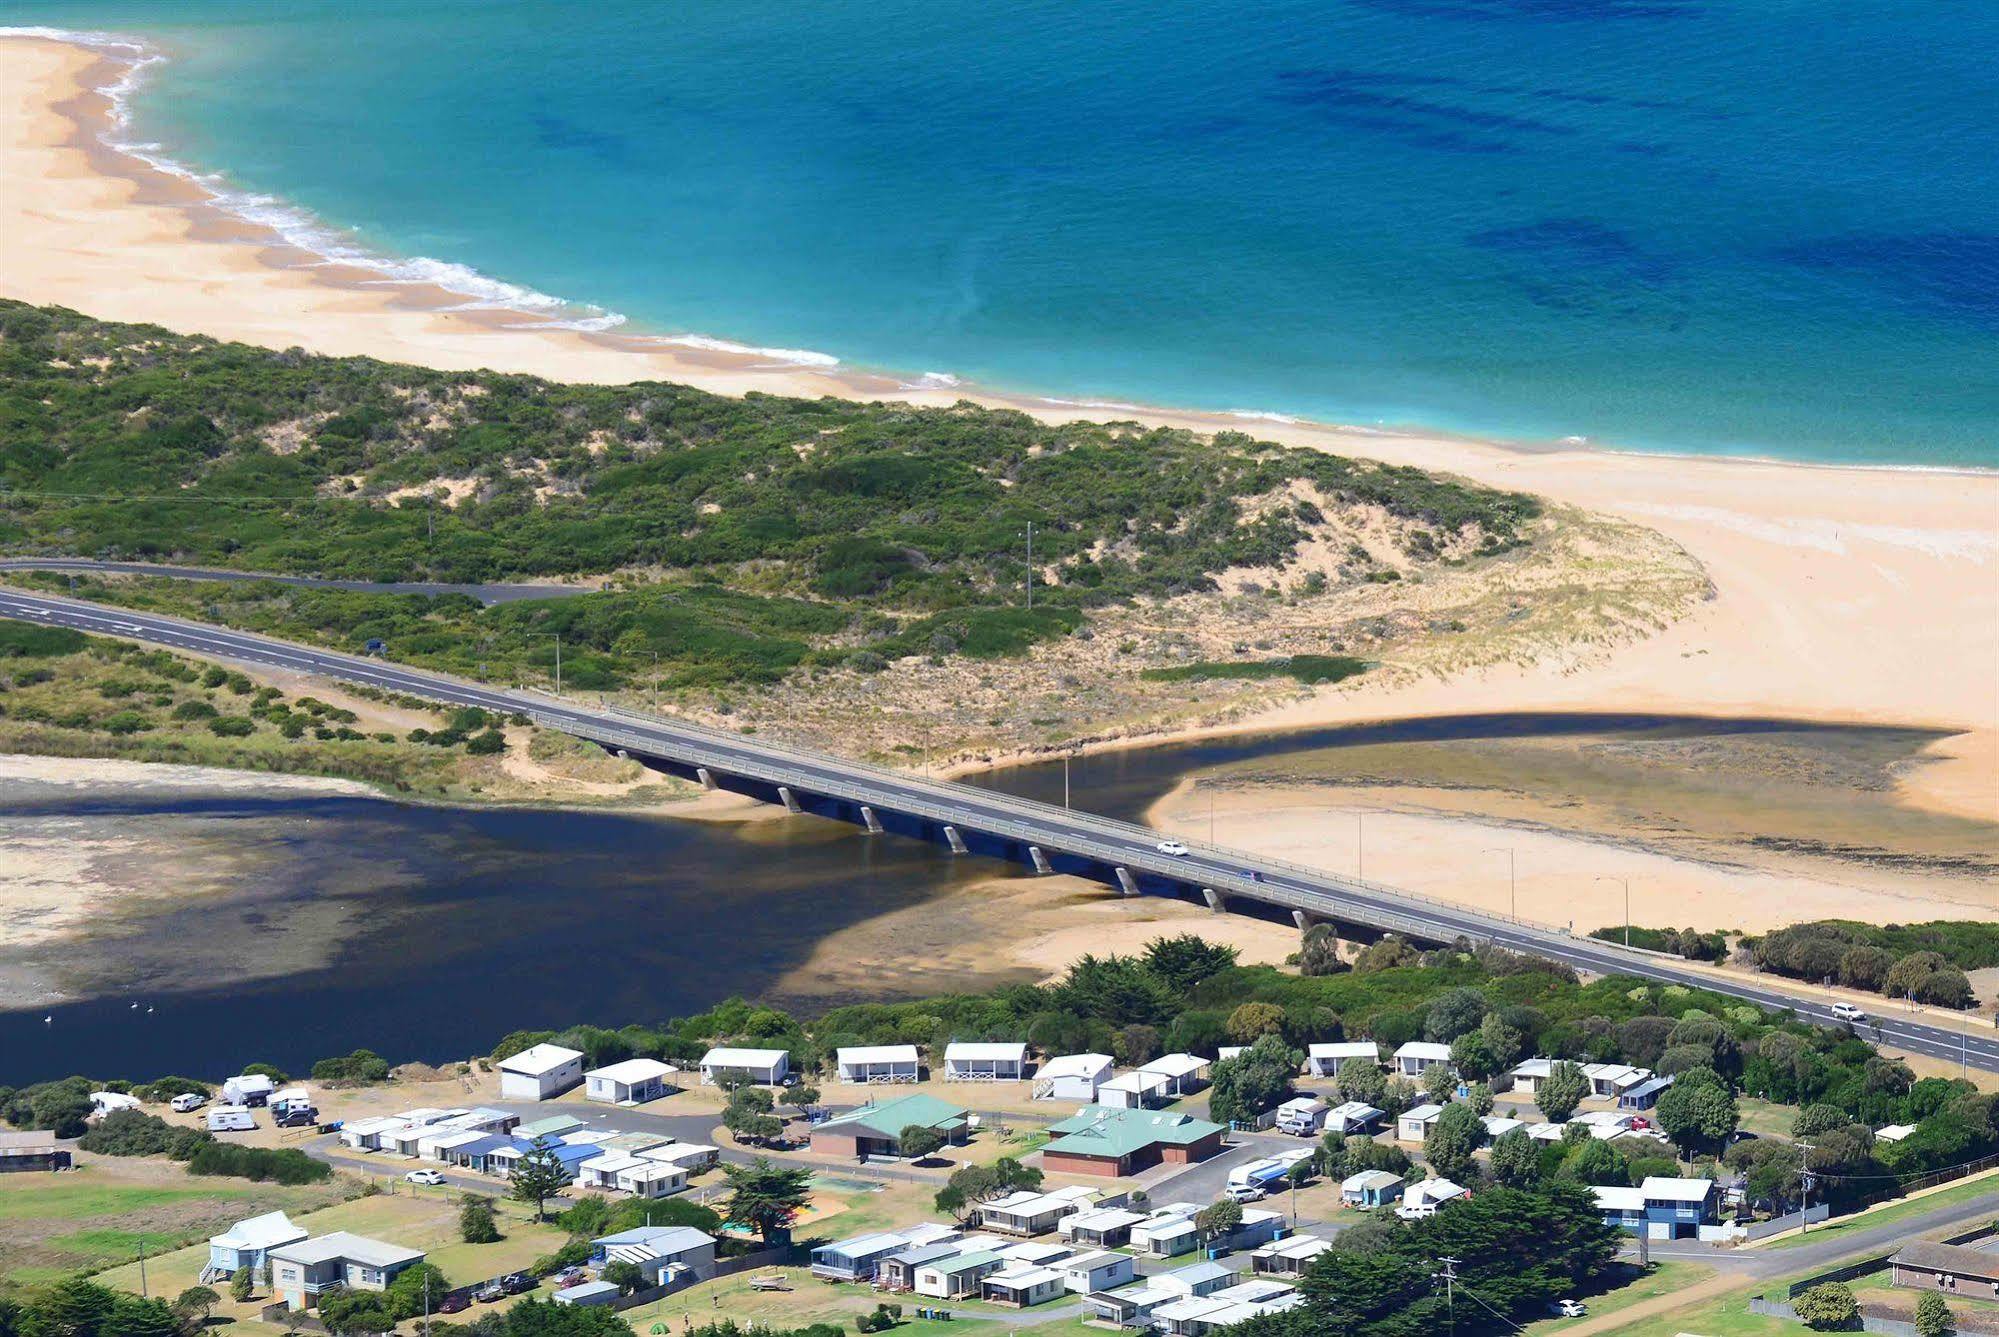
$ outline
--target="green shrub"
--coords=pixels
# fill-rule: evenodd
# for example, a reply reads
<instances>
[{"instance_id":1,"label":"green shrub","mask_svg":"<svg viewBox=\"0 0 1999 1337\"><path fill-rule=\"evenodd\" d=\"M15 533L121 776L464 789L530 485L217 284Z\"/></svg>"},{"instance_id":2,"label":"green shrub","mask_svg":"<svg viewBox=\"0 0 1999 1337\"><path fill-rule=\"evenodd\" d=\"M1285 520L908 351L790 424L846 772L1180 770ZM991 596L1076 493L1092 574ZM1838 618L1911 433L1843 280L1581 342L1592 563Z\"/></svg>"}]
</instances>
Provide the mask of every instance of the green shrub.
<instances>
[{"instance_id":1,"label":"green shrub","mask_svg":"<svg viewBox=\"0 0 1999 1337\"><path fill-rule=\"evenodd\" d=\"M249 718L236 716L221 716L208 721L208 729L217 736L226 737L245 737L255 732L256 726L255 722Z\"/></svg>"}]
</instances>

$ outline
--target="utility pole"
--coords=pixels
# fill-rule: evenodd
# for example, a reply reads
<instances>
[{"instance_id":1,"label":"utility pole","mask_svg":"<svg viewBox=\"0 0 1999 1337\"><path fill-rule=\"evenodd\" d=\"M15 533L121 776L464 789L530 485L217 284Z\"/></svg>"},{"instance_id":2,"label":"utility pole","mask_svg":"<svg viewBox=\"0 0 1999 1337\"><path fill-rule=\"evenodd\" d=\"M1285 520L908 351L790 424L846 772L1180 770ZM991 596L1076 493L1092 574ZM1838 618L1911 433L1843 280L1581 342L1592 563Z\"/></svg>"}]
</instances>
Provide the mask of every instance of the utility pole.
<instances>
[{"instance_id":1,"label":"utility pole","mask_svg":"<svg viewBox=\"0 0 1999 1337\"><path fill-rule=\"evenodd\" d=\"M1801 1152L1801 1235L1809 1234L1809 1194L1814 1181L1804 1159L1813 1148L1812 1143L1801 1141L1798 1144Z\"/></svg>"},{"instance_id":2,"label":"utility pole","mask_svg":"<svg viewBox=\"0 0 1999 1337\"><path fill-rule=\"evenodd\" d=\"M1447 1295L1447 1311L1450 1333L1455 1334L1454 1285L1456 1279L1455 1268L1461 1260L1446 1256L1437 1260L1442 1270L1432 1274L1433 1280L1440 1279L1445 1282Z\"/></svg>"},{"instance_id":3,"label":"utility pole","mask_svg":"<svg viewBox=\"0 0 1999 1337\"><path fill-rule=\"evenodd\" d=\"M149 1298L145 1265L146 1261L144 1241L142 1236L138 1244L138 1260L142 1299Z\"/></svg>"},{"instance_id":4,"label":"utility pole","mask_svg":"<svg viewBox=\"0 0 1999 1337\"><path fill-rule=\"evenodd\" d=\"M1624 943L1625 948L1630 948L1631 919L1630 908L1630 887L1628 878L1610 876L1606 875L1598 875L1596 880L1620 883L1623 887L1624 893L1624 916L1625 920Z\"/></svg>"},{"instance_id":5,"label":"utility pole","mask_svg":"<svg viewBox=\"0 0 1999 1337\"><path fill-rule=\"evenodd\" d=\"M1034 572L1032 552L1033 523L1030 518L1026 526L1026 553L1027 563L1026 586L1026 607L1031 611L1033 604Z\"/></svg>"}]
</instances>

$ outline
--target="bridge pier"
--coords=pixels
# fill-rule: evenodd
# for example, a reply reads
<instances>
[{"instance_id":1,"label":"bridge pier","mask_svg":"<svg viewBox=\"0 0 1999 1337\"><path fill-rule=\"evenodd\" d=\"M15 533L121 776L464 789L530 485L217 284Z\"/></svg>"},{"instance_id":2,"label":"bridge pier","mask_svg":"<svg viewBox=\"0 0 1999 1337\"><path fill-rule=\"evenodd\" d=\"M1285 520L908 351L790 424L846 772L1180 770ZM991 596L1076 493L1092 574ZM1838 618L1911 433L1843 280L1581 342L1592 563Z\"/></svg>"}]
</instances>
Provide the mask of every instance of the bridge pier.
<instances>
[{"instance_id":1,"label":"bridge pier","mask_svg":"<svg viewBox=\"0 0 1999 1337\"><path fill-rule=\"evenodd\" d=\"M1115 873L1120 889L1125 896L1136 896L1141 894L1133 876L1125 866L1116 866Z\"/></svg>"},{"instance_id":2,"label":"bridge pier","mask_svg":"<svg viewBox=\"0 0 1999 1337\"><path fill-rule=\"evenodd\" d=\"M696 767L696 777L704 789L711 792L718 789L718 785L712 772L706 767Z\"/></svg>"},{"instance_id":3,"label":"bridge pier","mask_svg":"<svg viewBox=\"0 0 1999 1337\"><path fill-rule=\"evenodd\" d=\"M1203 897L1211 911L1217 914L1226 913L1226 905L1224 897L1213 888L1203 887L1201 891Z\"/></svg>"},{"instance_id":4,"label":"bridge pier","mask_svg":"<svg viewBox=\"0 0 1999 1337\"><path fill-rule=\"evenodd\" d=\"M878 835L883 833L883 827L871 806L861 805L860 812L866 832L872 835Z\"/></svg>"},{"instance_id":5,"label":"bridge pier","mask_svg":"<svg viewBox=\"0 0 1999 1337\"><path fill-rule=\"evenodd\" d=\"M1052 865L1043 851L1037 846L1028 846L1028 852L1034 872L1038 875L1047 875L1053 872Z\"/></svg>"},{"instance_id":6,"label":"bridge pier","mask_svg":"<svg viewBox=\"0 0 1999 1337\"><path fill-rule=\"evenodd\" d=\"M794 815L801 814L803 810L792 790L787 786L779 786L777 792L787 811Z\"/></svg>"},{"instance_id":7,"label":"bridge pier","mask_svg":"<svg viewBox=\"0 0 1999 1337\"><path fill-rule=\"evenodd\" d=\"M945 825L942 830L952 855L963 855L968 853L968 849L962 837L954 825Z\"/></svg>"},{"instance_id":8,"label":"bridge pier","mask_svg":"<svg viewBox=\"0 0 1999 1337\"><path fill-rule=\"evenodd\" d=\"M1311 919L1305 911L1295 908L1291 913L1294 922L1301 934L1311 926Z\"/></svg>"}]
</instances>

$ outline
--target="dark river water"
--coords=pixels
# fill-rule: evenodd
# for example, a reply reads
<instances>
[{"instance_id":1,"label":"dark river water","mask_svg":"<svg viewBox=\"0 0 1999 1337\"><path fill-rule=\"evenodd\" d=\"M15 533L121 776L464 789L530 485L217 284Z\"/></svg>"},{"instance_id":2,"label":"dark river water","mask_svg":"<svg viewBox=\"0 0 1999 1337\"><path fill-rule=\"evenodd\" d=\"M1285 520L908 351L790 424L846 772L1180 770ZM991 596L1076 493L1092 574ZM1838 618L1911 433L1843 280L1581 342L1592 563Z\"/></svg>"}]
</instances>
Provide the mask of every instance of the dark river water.
<instances>
[{"instance_id":1,"label":"dark river water","mask_svg":"<svg viewBox=\"0 0 1999 1337\"><path fill-rule=\"evenodd\" d=\"M0 1011L0 1084L74 1073L142 1078L175 1072L214 1076L259 1059L297 1070L319 1057L365 1046L395 1061L483 1054L506 1031L590 1021L612 1025L691 1013L733 994L764 998L826 935L1006 869L902 839L871 839L812 817L740 826L611 813L421 806L367 798L80 792L19 785L0 790L0 833L60 829L145 836L159 848L235 852L219 894L121 922L48 960L25 948L0 964L53 971L81 1001ZM1539 716L1455 717L1142 749L1073 760L1067 777L1076 807L1133 818L1190 771L1370 744L1681 727L1659 717ZM976 776L973 782L1058 803L1064 794L1060 762ZM1798 730L1790 721L1700 722L1702 731ZM156 875L171 884L184 870L161 858Z\"/></svg>"}]
</instances>

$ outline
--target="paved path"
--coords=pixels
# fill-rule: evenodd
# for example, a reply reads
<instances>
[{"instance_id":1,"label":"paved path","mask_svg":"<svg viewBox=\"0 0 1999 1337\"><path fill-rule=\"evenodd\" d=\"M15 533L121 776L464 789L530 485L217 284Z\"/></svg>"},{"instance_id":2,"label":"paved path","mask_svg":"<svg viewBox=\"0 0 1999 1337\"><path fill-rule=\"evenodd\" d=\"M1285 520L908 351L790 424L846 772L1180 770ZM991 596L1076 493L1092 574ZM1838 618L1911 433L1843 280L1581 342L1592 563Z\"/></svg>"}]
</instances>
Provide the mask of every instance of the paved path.
<instances>
[{"instance_id":1,"label":"paved path","mask_svg":"<svg viewBox=\"0 0 1999 1337\"><path fill-rule=\"evenodd\" d=\"M556 584L508 583L378 582L133 562L100 561L76 558L0 558L0 571L33 571L154 576L201 581L247 582L268 581L288 585L368 593L430 595L463 594L489 605L524 600L569 597L594 591L587 588Z\"/></svg>"},{"instance_id":2,"label":"paved path","mask_svg":"<svg viewBox=\"0 0 1999 1337\"><path fill-rule=\"evenodd\" d=\"M847 812L878 811L1088 862L1341 922L1366 924L1439 942L1463 936L1601 974L1617 973L1714 991L1773 1009L1788 1009L1820 1025L1841 1026L1827 1003L1777 983L1723 981L1658 954L1639 952L1341 876L1205 843L1177 856L1161 850L1157 831L949 781L935 781L837 756L797 749L756 737L515 690L496 689L378 659L365 658L145 612L112 608L46 595L0 589L0 616L164 644L202 654L374 685L454 704L529 714L537 723L632 754L712 771L767 786L781 785L846 806ZM1999 1073L1999 1035L1977 1034L1883 1014L1870 1029L1874 1039L1910 1051Z\"/></svg>"}]
</instances>

